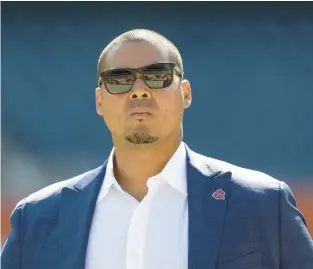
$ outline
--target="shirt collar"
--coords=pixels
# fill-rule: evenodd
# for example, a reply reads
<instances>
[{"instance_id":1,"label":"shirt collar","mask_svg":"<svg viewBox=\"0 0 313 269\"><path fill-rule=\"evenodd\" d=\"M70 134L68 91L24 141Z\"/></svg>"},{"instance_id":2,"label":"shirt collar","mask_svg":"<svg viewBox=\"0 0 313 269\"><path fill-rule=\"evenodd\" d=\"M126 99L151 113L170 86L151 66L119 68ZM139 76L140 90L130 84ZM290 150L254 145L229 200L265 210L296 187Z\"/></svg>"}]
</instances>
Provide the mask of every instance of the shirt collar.
<instances>
[{"instance_id":1,"label":"shirt collar","mask_svg":"<svg viewBox=\"0 0 313 269\"><path fill-rule=\"evenodd\" d=\"M107 194L111 187L114 186L119 190L121 191L122 190L116 179L114 175L113 163L114 151L114 147L111 151L107 164L106 170L103 182L98 196L97 203L101 201Z\"/></svg>"},{"instance_id":2,"label":"shirt collar","mask_svg":"<svg viewBox=\"0 0 313 269\"><path fill-rule=\"evenodd\" d=\"M186 159L186 150L185 146L183 142L181 143L176 151L170 159L160 174L153 177L157 178L160 177L168 184L175 189L186 195L187 195L187 182ZM113 163L114 151L114 147L111 152L108 160L105 174L104 179L98 196L97 203L101 201L105 197L112 186L115 186L117 190L122 191L122 189L118 183L114 175Z\"/></svg>"},{"instance_id":3,"label":"shirt collar","mask_svg":"<svg viewBox=\"0 0 313 269\"><path fill-rule=\"evenodd\" d=\"M183 142L182 141L178 148L174 154L170 159L164 168L159 175L162 177L165 182L175 189L186 195L187 195L187 181L186 160L186 150L185 146Z\"/></svg>"}]
</instances>

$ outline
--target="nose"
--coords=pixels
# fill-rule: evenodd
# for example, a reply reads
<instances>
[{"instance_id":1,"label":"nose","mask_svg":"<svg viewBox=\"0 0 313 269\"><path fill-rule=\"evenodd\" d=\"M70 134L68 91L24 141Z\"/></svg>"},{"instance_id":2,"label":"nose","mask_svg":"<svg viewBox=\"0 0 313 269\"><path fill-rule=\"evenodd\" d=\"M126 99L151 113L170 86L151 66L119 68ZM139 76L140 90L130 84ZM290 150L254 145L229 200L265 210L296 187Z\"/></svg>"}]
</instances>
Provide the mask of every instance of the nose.
<instances>
[{"instance_id":1,"label":"nose","mask_svg":"<svg viewBox=\"0 0 313 269\"><path fill-rule=\"evenodd\" d=\"M149 99L151 98L151 94L149 89L142 79L141 78L137 78L134 83L132 90L130 94L130 99L134 100L135 99Z\"/></svg>"}]
</instances>

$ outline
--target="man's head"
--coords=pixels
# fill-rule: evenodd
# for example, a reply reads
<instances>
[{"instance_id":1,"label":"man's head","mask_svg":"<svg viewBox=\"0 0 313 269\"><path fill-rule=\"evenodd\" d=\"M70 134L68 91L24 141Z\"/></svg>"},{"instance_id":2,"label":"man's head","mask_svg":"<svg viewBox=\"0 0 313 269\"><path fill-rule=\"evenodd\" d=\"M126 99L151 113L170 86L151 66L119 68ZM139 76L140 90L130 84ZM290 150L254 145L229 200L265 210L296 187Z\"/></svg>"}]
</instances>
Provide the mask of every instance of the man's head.
<instances>
[{"instance_id":1,"label":"man's head","mask_svg":"<svg viewBox=\"0 0 313 269\"><path fill-rule=\"evenodd\" d=\"M138 29L124 33L113 40L101 53L98 63L98 80L99 86L96 91L96 105L98 114L103 118L112 135L113 141L125 142L135 144L149 144L180 136L184 109L189 107L191 103L191 90L189 82L183 79L183 65L179 51L170 41L160 34L149 30Z\"/></svg>"}]
</instances>

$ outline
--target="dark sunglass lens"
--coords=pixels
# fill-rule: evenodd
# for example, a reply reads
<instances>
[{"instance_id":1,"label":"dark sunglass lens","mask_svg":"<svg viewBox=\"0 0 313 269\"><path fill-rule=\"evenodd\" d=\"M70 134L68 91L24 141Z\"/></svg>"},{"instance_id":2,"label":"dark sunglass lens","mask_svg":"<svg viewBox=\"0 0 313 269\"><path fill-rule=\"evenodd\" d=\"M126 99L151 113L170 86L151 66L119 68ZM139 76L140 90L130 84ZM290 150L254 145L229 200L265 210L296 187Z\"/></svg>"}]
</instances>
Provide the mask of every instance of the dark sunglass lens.
<instances>
[{"instance_id":1,"label":"dark sunglass lens","mask_svg":"<svg viewBox=\"0 0 313 269\"><path fill-rule=\"evenodd\" d=\"M105 85L109 92L118 94L119 93L124 93L130 90L133 84L134 80L133 78L128 78L130 77L125 78L119 77L121 78L116 77L114 78L106 79L105 81Z\"/></svg>"},{"instance_id":2,"label":"dark sunglass lens","mask_svg":"<svg viewBox=\"0 0 313 269\"><path fill-rule=\"evenodd\" d=\"M127 92L131 89L132 85L120 85L108 84L106 83L105 85L108 91L113 94L119 94Z\"/></svg>"},{"instance_id":3,"label":"dark sunglass lens","mask_svg":"<svg viewBox=\"0 0 313 269\"><path fill-rule=\"evenodd\" d=\"M148 66L144 71L143 69L143 77L145 81L150 88L156 88L154 89L160 88L164 88L170 86L172 82L173 78L173 66L169 64L156 64Z\"/></svg>"},{"instance_id":4,"label":"dark sunglass lens","mask_svg":"<svg viewBox=\"0 0 313 269\"><path fill-rule=\"evenodd\" d=\"M128 92L131 88L134 82L134 76L130 71L121 69L117 69L109 71L108 71L104 74L103 79L106 87L109 92L115 94L123 93Z\"/></svg>"},{"instance_id":5,"label":"dark sunglass lens","mask_svg":"<svg viewBox=\"0 0 313 269\"><path fill-rule=\"evenodd\" d=\"M148 74L150 75L144 74L144 79L150 88L164 88L170 86L172 82L172 74L162 74L158 73L160 74Z\"/></svg>"}]
</instances>

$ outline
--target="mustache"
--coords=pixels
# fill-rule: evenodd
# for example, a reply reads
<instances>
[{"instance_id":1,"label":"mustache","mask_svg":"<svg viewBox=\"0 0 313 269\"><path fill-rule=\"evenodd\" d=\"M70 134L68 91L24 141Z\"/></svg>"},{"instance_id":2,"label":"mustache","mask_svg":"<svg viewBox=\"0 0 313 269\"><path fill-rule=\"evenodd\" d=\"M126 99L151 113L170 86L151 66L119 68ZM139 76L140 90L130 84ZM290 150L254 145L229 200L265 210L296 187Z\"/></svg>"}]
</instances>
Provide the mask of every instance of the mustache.
<instances>
[{"instance_id":1,"label":"mustache","mask_svg":"<svg viewBox=\"0 0 313 269\"><path fill-rule=\"evenodd\" d=\"M155 102L153 100L149 99L145 99L141 100L134 100L130 102L127 106L127 111L135 108L150 108L155 109L157 107Z\"/></svg>"}]
</instances>

